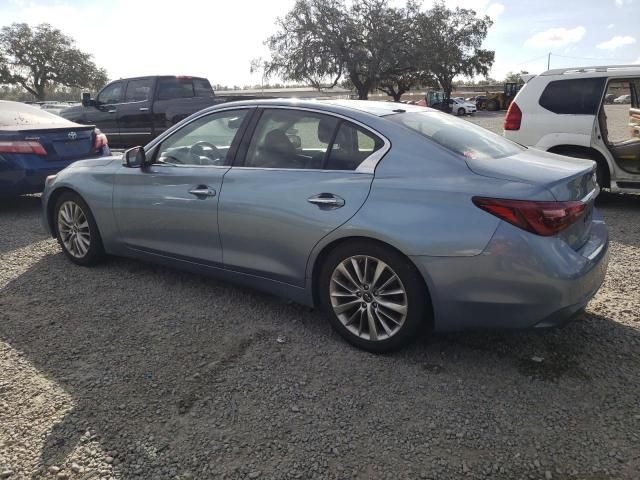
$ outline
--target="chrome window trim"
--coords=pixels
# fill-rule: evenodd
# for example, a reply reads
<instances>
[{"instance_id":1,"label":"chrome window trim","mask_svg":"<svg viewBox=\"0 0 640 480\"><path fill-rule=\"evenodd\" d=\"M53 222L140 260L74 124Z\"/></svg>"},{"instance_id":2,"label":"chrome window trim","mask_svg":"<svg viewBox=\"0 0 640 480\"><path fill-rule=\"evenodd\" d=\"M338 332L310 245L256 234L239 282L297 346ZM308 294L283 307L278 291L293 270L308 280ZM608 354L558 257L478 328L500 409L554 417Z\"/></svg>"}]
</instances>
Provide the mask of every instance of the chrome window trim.
<instances>
[{"instance_id":1,"label":"chrome window trim","mask_svg":"<svg viewBox=\"0 0 640 480\"><path fill-rule=\"evenodd\" d=\"M255 167L233 166L232 168L235 170L254 170L275 171L298 172L305 172L328 173L344 173L363 174L370 175L374 172L352 170L341 170L317 169L285 168L259 167Z\"/></svg>"},{"instance_id":2,"label":"chrome window trim","mask_svg":"<svg viewBox=\"0 0 640 480\"><path fill-rule=\"evenodd\" d=\"M352 172L373 174L378 164L391 148L391 142L383 135L379 132L365 124L348 116L333 112L320 109L305 107L282 105L257 105L265 110L270 109L279 109L304 111L331 116L345 120L357 125L373 134L383 140L383 146L377 151L365 158L358 166L355 170L334 170L312 169L298 169L276 168L254 167L231 167L233 168L286 171L321 171L344 172Z\"/></svg>"},{"instance_id":3,"label":"chrome window trim","mask_svg":"<svg viewBox=\"0 0 640 480\"><path fill-rule=\"evenodd\" d=\"M154 163L149 166L153 167L176 168L204 168L225 169L229 169L232 167L229 165L224 166L220 165L212 165L180 164L158 163Z\"/></svg>"}]
</instances>

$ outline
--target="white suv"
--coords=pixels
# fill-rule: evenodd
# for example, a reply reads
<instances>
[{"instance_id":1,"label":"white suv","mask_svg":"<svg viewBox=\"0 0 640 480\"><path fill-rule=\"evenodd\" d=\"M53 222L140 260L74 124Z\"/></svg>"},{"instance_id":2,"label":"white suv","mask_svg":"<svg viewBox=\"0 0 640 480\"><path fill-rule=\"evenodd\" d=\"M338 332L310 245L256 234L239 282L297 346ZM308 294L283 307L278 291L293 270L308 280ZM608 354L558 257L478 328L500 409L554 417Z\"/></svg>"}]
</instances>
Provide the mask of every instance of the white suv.
<instances>
[{"instance_id":1,"label":"white suv","mask_svg":"<svg viewBox=\"0 0 640 480\"><path fill-rule=\"evenodd\" d=\"M591 159L598 163L598 183L615 191L631 191L640 192L640 65L628 65L549 70L537 76L523 77L526 82L509 107L504 123L504 136L520 144L563 155ZM631 105L605 104L606 93L620 95L629 94Z\"/></svg>"}]
</instances>

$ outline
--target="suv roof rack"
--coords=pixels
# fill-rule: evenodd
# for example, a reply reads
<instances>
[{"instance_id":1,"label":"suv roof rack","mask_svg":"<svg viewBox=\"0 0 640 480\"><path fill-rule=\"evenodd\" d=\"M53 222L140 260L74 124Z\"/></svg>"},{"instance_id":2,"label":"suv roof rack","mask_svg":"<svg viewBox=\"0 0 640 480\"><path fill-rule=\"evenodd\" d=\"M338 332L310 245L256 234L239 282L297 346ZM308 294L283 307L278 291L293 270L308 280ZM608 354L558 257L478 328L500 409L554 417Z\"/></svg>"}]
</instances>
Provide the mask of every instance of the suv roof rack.
<instances>
[{"instance_id":1,"label":"suv roof rack","mask_svg":"<svg viewBox=\"0 0 640 480\"><path fill-rule=\"evenodd\" d=\"M565 74L583 73L604 72L621 69L626 69L635 68L640 70L640 64L628 64L626 65L613 65L597 66L575 67L548 70L540 74L543 76Z\"/></svg>"}]
</instances>

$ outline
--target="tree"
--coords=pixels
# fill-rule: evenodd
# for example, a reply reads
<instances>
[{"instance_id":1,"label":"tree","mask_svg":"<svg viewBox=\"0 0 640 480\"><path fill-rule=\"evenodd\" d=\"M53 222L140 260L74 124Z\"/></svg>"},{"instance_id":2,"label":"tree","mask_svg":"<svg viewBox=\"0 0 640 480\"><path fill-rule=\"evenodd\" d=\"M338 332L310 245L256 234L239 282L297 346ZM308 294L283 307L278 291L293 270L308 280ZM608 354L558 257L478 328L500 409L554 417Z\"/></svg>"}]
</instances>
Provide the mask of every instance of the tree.
<instances>
[{"instance_id":1,"label":"tree","mask_svg":"<svg viewBox=\"0 0 640 480\"><path fill-rule=\"evenodd\" d=\"M76 48L74 40L49 24L41 24L32 29L29 25L22 23L15 23L0 30L0 84L19 85L40 100L44 100L48 89L57 86L98 89L108 81L105 70L98 68L92 60L90 55Z\"/></svg>"},{"instance_id":2,"label":"tree","mask_svg":"<svg viewBox=\"0 0 640 480\"><path fill-rule=\"evenodd\" d=\"M348 5L342 0L297 0L292 10L285 17L277 20L278 32L266 40L272 56L266 67L267 74L280 74L285 80L303 81L318 89L335 87L344 76L348 84L357 91L359 99L367 99L369 94L383 82L386 90L403 89L412 76L406 75L414 69L408 60L411 41L411 17L418 9L412 2L403 9L389 7L386 0L353 0Z\"/></svg>"},{"instance_id":3,"label":"tree","mask_svg":"<svg viewBox=\"0 0 640 480\"><path fill-rule=\"evenodd\" d=\"M521 70L519 73L511 72L508 73L505 78L505 83L517 83L521 82L521 75L527 75L528 71Z\"/></svg>"},{"instance_id":4,"label":"tree","mask_svg":"<svg viewBox=\"0 0 640 480\"><path fill-rule=\"evenodd\" d=\"M344 37L345 29L344 9L341 0L297 0L292 10L285 17L276 19L277 32L267 39L266 43L271 52L271 60L265 64L265 76L278 74L286 80L306 83L318 89L334 87L342 76L344 63L345 41Z\"/></svg>"},{"instance_id":5,"label":"tree","mask_svg":"<svg viewBox=\"0 0 640 480\"><path fill-rule=\"evenodd\" d=\"M431 71L438 81L445 94L446 99L450 98L454 78L459 75L469 76L482 75L486 76L494 61L495 52L480 48L493 22L488 16L478 18L475 11L458 7L453 10L447 8L444 3L439 2L426 12L420 15L417 22L418 27L416 40L431 57Z\"/></svg>"}]
</instances>

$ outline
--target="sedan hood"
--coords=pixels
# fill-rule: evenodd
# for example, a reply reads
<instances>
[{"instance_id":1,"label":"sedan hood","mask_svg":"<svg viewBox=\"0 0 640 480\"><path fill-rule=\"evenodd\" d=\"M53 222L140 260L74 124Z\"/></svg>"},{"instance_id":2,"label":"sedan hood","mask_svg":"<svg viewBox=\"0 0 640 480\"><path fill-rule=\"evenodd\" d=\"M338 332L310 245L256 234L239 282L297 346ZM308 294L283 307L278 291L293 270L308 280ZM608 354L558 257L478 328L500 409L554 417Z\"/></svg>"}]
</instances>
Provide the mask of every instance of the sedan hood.
<instances>
[{"instance_id":1,"label":"sedan hood","mask_svg":"<svg viewBox=\"0 0 640 480\"><path fill-rule=\"evenodd\" d=\"M114 155L109 157L104 157L82 160L77 161L67 167L67 169L78 168L88 168L106 166L113 162L115 160L122 160L122 155Z\"/></svg>"},{"instance_id":2,"label":"sedan hood","mask_svg":"<svg viewBox=\"0 0 640 480\"><path fill-rule=\"evenodd\" d=\"M596 162L589 160L573 158L554 154L534 149L529 149L515 155L501 158L481 159L466 158L467 165L475 173L483 176L543 186L549 190L558 201L577 200L582 199L595 188L595 178Z\"/></svg>"}]
</instances>

